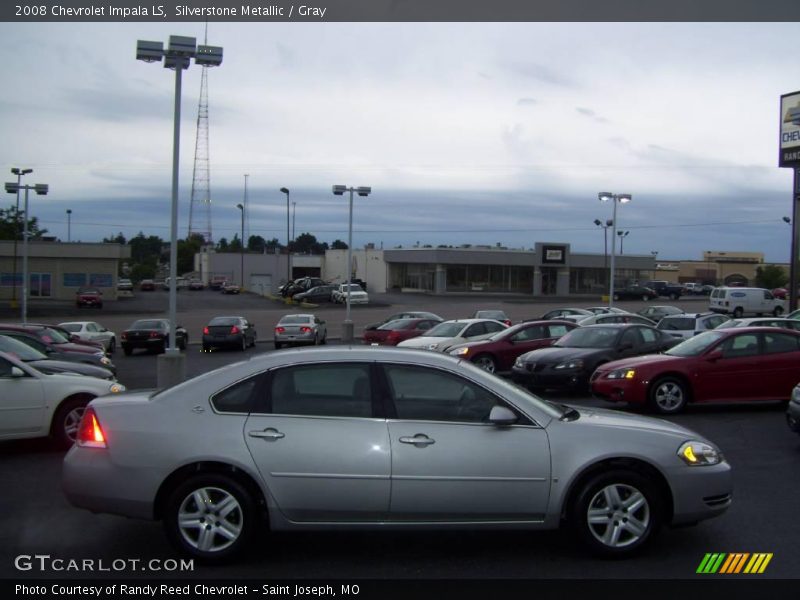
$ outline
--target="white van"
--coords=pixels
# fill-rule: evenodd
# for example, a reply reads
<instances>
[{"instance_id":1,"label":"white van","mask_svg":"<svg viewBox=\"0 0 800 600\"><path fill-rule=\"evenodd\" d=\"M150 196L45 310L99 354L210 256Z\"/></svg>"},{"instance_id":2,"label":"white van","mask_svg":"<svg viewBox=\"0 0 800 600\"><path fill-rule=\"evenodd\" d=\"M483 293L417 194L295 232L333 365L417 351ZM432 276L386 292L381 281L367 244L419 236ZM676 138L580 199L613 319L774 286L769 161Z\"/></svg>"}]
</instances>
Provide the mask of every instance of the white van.
<instances>
[{"instance_id":1,"label":"white van","mask_svg":"<svg viewBox=\"0 0 800 600\"><path fill-rule=\"evenodd\" d=\"M735 318L739 318L747 314L761 316L765 314L780 315L785 311L785 301L775 298L769 290L761 288L729 287L719 287L712 290L709 301L709 310L722 314L731 315Z\"/></svg>"}]
</instances>

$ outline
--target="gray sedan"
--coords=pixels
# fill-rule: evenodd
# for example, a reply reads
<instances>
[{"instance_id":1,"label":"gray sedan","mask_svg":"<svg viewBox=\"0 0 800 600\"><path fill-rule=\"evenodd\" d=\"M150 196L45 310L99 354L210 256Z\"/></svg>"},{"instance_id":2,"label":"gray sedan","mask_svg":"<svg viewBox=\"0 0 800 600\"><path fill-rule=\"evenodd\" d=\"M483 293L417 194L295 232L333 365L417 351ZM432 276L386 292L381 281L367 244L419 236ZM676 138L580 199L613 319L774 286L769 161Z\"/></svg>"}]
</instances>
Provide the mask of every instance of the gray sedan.
<instances>
[{"instance_id":1,"label":"gray sedan","mask_svg":"<svg viewBox=\"0 0 800 600\"><path fill-rule=\"evenodd\" d=\"M285 345L312 345L325 344L327 339L326 322L312 314L293 314L283 316L276 325L274 331L274 343L276 350Z\"/></svg>"},{"instance_id":2,"label":"gray sedan","mask_svg":"<svg viewBox=\"0 0 800 600\"><path fill-rule=\"evenodd\" d=\"M163 521L167 536L179 551L206 561L229 559L257 538L263 544L262 516L273 530L424 528L519 528L535 530L567 527L589 548L601 555L624 556L647 544L662 524L691 524L724 513L731 504L731 468L715 445L697 433L666 421L609 410L576 408L549 403L469 363L441 353L383 347L336 347L263 353L158 392L144 391L90 403L75 445L65 457L62 485L69 502L90 511Z\"/></svg>"}]
</instances>

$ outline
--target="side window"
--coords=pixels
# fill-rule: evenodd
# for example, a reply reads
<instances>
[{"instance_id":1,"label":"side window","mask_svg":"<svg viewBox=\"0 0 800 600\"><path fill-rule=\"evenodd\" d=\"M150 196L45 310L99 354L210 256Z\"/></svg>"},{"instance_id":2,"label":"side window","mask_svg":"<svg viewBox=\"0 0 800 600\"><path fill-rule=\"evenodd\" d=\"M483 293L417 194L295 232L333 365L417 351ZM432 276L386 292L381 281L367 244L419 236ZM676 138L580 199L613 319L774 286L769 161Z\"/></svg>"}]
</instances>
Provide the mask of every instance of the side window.
<instances>
[{"instance_id":1,"label":"side window","mask_svg":"<svg viewBox=\"0 0 800 600\"><path fill-rule=\"evenodd\" d=\"M416 328L418 330L426 330L430 329L433 325L433 321L421 321L417 323Z\"/></svg>"},{"instance_id":2,"label":"side window","mask_svg":"<svg viewBox=\"0 0 800 600\"><path fill-rule=\"evenodd\" d=\"M6 334L11 337L43 353L46 353L47 346L43 343L38 340L29 337L13 335L14 334Z\"/></svg>"},{"instance_id":3,"label":"side window","mask_svg":"<svg viewBox=\"0 0 800 600\"><path fill-rule=\"evenodd\" d=\"M505 328L502 324L494 322L484 322L485 330L489 333L491 333L503 330Z\"/></svg>"},{"instance_id":4,"label":"side window","mask_svg":"<svg viewBox=\"0 0 800 600\"><path fill-rule=\"evenodd\" d=\"M793 352L800 350L799 338L796 336L779 333L769 333L764 334L765 354L771 354Z\"/></svg>"},{"instance_id":5,"label":"side window","mask_svg":"<svg viewBox=\"0 0 800 600\"><path fill-rule=\"evenodd\" d=\"M756 334L749 333L737 335L725 341L722 345L723 358L735 358L753 356L758 355L758 340Z\"/></svg>"},{"instance_id":6,"label":"side window","mask_svg":"<svg viewBox=\"0 0 800 600\"><path fill-rule=\"evenodd\" d=\"M638 328L630 328L624 332L620 340L620 344L623 345L630 344L634 349L641 345L641 336L638 332Z\"/></svg>"},{"instance_id":7,"label":"side window","mask_svg":"<svg viewBox=\"0 0 800 600\"><path fill-rule=\"evenodd\" d=\"M654 343L658 340L658 335L656 331L649 329L643 328L639 330L645 343Z\"/></svg>"},{"instance_id":8,"label":"side window","mask_svg":"<svg viewBox=\"0 0 800 600\"><path fill-rule=\"evenodd\" d=\"M571 330L567 326L563 325L548 325L549 333L549 337L554 338L559 338L569 332Z\"/></svg>"},{"instance_id":9,"label":"side window","mask_svg":"<svg viewBox=\"0 0 800 600\"><path fill-rule=\"evenodd\" d=\"M483 321L479 323L476 323L468 327L464 334L464 337L470 337L480 335L487 333L486 325Z\"/></svg>"},{"instance_id":10,"label":"side window","mask_svg":"<svg viewBox=\"0 0 800 600\"><path fill-rule=\"evenodd\" d=\"M233 413L249 413L251 409L253 396L259 377L257 376L236 383L218 392L211 397L211 402L213 406L218 412Z\"/></svg>"},{"instance_id":11,"label":"side window","mask_svg":"<svg viewBox=\"0 0 800 600\"><path fill-rule=\"evenodd\" d=\"M773 299L773 295L769 291L765 290L763 292L764 295L764 299L768 300L772 300Z\"/></svg>"},{"instance_id":12,"label":"side window","mask_svg":"<svg viewBox=\"0 0 800 600\"><path fill-rule=\"evenodd\" d=\"M89 332L96 332L98 331L97 326L93 323L88 323L86 326L86 330Z\"/></svg>"},{"instance_id":13,"label":"side window","mask_svg":"<svg viewBox=\"0 0 800 600\"><path fill-rule=\"evenodd\" d=\"M0 358L0 378L7 378L11 376L12 363L1 357Z\"/></svg>"},{"instance_id":14,"label":"side window","mask_svg":"<svg viewBox=\"0 0 800 600\"><path fill-rule=\"evenodd\" d=\"M369 365L354 363L352 364L328 364L288 367L275 371L272 376L270 385L271 413L276 414L314 416L359 417L367 418L372 416L372 394L370 380Z\"/></svg>"},{"instance_id":15,"label":"side window","mask_svg":"<svg viewBox=\"0 0 800 600\"><path fill-rule=\"evenodd\" d=\"M534 327L529 327L518 332L510 338L512 342L517 342L526 341L545 338L543 326L532 326Z\"/></svg>"},{"instance_id":16,"label":"side window","mask_svg":"<svg viewBox=\"0 0 800 600\"><path fill-rule=\"evenodd\" d=\"M391 397L399 419L408 420L417 420L480 423L487 419L492 407L499 403L496 397L484 389L458 376L433 369L413 366L388 365L384 367Z\"/></svg>"}]
</instances>

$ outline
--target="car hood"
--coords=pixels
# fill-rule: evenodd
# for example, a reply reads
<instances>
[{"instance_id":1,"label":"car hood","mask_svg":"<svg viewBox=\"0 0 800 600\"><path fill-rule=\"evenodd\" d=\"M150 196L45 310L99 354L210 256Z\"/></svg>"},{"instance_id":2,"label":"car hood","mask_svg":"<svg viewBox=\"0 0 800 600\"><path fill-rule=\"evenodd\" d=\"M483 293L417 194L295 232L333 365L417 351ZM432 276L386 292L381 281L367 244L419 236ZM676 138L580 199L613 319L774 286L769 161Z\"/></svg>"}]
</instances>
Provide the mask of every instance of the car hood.
<instances>
[{"instance_id":1,"label":"car hood","mask_svg":"<svg viewBox=\"0 0 800 600\"><path fill-rule=\"evenodd\" d=\"M588 357L612 351L610 348L585 348L547 347L527 352L519 357L524 362L549 363L562 362L562 361Z\"/></svg>"},{"instance_id":2,"label":"car hood","mask_svg":"<svg viewBox=\"0 0 800 600\"><path fill-rule=\"evenodd\" d=\"M397 345L404 347L421 348L425 348L430 345L437 344L437 350L456 345L461 345L465 343L468 338L460 337L438 337L422 336L406 340ZM468 339L471 341L476 341L484 339L494 334L490 333L479 336L474 336Z\"/></svg>"},{"instance_id":3,"label":"car hood","mask_svg":"<svg viewBox=\"0 0 800 600\"><path fill-rule=\"evenodd\" d=\"M627 429L634 428L660 433L672 434L678 437L696 439L700 437L696 432L666 420L652 417L633 414L610 409L579 407L569 405L580 413L580 418L574 422L582 422L588 425Z\"/></svg>"},{"instance_id":4,"label":"car hood","mask_svg":"<svg viewBox=\"0 0 800 600\"><path fill-rule=\"evenodd\" d=\"M96 366L80 363L47 359L24 361L29 365L45 373L72 373L106 379L113 377L112 371Z\"/></svg>"},{"instance_id":5,"label":"car hood","mask_svg":"<svg viewBox=\"0 0 800 600\"><path fill-rule=\"evenodd\" d=\"M54 347L60 351L74 353L97 354L102 353L102 349L98 346L72 343L53 344Z\"/></svg>"}]
</instances>

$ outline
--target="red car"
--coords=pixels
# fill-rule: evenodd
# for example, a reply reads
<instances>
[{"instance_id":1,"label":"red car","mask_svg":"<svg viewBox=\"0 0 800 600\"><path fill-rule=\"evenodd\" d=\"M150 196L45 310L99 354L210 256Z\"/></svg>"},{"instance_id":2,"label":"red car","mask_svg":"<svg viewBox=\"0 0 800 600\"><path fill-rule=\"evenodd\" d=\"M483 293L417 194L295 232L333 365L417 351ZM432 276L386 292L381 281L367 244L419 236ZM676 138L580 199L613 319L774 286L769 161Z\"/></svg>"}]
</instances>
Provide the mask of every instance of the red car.
<instances>
[{"instance_id":1,"label":"red car","mask_svg":"<svg viewBox=\"0 0 800 600\"><path fill-rule=\"evenodd\" d=\"M399 342L419 336L441 322L435 319L413 318L411 319L396 319L382 325L375 329L366 329L363 334L363 343L370 345L397 345Z\"/></svg>"},{"instance_id":2,"label":"red car","mask_svg":"<svg viewBox=\"0 0 800 600\"><path fill-rule=\"evenodd\" d=\"M708 331L691 338L658 355L648 355L609 362L598 367L591 376L591 388L594 395L607 400L648 406L659 413L672 414L680 412L690 402L773 401L788 401L798 378L798 366L800 362L800 331L763 327L740 327Z\"/></svg>"},{"instance_id":3,"label":"red car","mask_svg":"<svg viewBox=\"0 0 800 600\"><path fill-rule=\"evenodd\" d=\"M559 338L578 326L575 322L558 320L535 320L521 323L503 330L486 339L460 344L453 347L448 351L451 355L469 360L488 372L509 371L518 357L527 352L549 346Z\"/></svg>"},{"instance_id":4,"label":"red car","mask_svg":"<svg viewBox=\"0 0 800 600\"><path fill-rule=\"evenodd\" d=\"M95 288L82 288L76 294L76 306L80 308L85 306L90 307L102 308L103 303L102 298L102 292Z\"/></svg>"}]
</instances>

